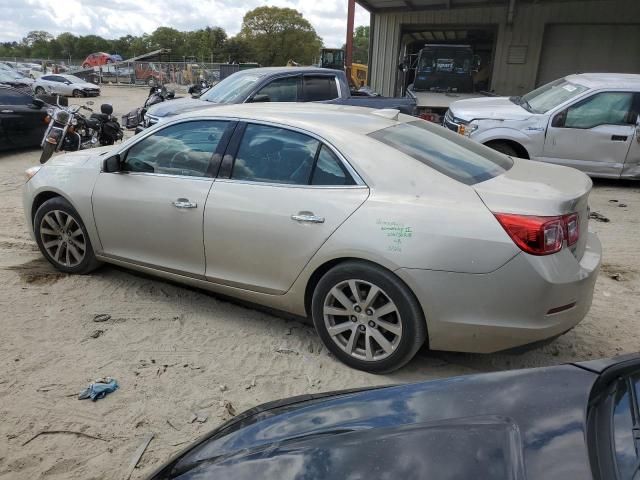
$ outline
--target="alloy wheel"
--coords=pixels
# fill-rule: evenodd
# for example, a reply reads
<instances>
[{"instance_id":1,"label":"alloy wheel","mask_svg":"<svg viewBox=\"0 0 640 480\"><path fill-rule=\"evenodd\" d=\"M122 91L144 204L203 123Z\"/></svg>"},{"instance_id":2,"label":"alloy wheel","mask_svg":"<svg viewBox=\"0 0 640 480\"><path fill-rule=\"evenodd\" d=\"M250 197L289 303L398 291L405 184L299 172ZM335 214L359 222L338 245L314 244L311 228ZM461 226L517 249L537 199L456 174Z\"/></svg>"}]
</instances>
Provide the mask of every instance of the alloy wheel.
<instances>
[{"instance_id":1,"label":"alloy wheel","mask_svg":"<svg viewBox=\"0 0 640 480\"><path fill-rule=\"evenodd\" d=\"M396 349L402 337L402 321L398 307L389 296L381 288L367 281L352 279L341 282L334 286L326 296L323 305L323 314L325 326L331 338L336 345L349 355L357 359L367 361L378 361L389 357Z\"/></svg>"},{"instance_id":2,"label":"alloy wheel","mask_svg":"<svg viewBox=\"0 0 640 480\"><path fill-rule=\"evenodd\" d=\"M80 264L84 260L87 248L87 243L84 232L77 221L69 214L61 210L52 210L43 216L40 226L40 236L43 247L49 256L57 263L66 267L74 267Z\"/></svg>"}]
</instances>

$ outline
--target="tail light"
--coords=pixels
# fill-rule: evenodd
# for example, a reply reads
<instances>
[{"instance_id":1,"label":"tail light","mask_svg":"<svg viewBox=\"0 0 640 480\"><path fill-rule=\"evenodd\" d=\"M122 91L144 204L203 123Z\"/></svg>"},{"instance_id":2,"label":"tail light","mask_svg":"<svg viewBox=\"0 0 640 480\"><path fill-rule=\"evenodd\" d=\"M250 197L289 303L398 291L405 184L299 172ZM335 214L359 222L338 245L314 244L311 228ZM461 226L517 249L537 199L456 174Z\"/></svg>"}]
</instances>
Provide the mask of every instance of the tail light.
<instances>
[{"instance_id":1,"label":"tail light","mask_svg":"<svg viewBox=\"0 0 640 480\"><path fill-rule=\"evenodd\" d=\"M574 245L579 239L579 218L576 213L562 216L530 216L511 214L495 213L496 218L518 247L527 253L534 255L547 255L555 253L561 250L566 239L568 245Z\"/></svg>"},{"instance_id":2,"label":"tail light","mask_svg":"<svg viewBox=\"0 0 640 480\"><path fill-rule=\"evenodd\" d=\"M419 118L420 118L427 121L435 123L440 123L440 115L439 115L435 113L423 113L419 114Z\"/></svg>"}]
</instances>

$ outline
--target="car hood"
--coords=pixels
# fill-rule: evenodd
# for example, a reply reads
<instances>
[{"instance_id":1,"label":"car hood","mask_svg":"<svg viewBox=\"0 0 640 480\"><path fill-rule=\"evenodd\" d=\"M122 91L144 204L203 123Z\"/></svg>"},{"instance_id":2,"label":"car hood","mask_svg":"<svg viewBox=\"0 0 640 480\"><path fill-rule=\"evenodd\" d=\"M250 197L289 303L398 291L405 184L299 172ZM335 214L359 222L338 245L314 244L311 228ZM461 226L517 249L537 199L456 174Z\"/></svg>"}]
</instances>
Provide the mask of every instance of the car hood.
<instances>
[{"instance_id":1,"label":"car hood","mask_svg":"<svg viewBox=\"0 0 640 480\"><path fill-rule=\"evenodd\" d=\"M171 116L194 111L218 105L218 104L198 99L186 97L187 98L179 98L162 102L154 105L149 108L147 112L151 115L159 117Z\"/></svg>"},{"instance_id":2,"label":"car hood","mask_svg":"<svg viewBox=\"0 0 640 480\"><path fill-rule=\"evenodd\" d=\"M439 480L470 478L524 480L542 479L591 478L585 435L586 411L591 388L598 375L570 364L556 367L468 376L408 385L377 388L354 392L305 396L271 404L246 412L199 441L155 473L151 479L255 479L276 480L346 478L404 478Z\"/></svg>"},{"instance_id":3,"label":"car hood","mask_svg":"<svg viewBox=\"0 0 640 480\"><path fill-rule=\"evenodd\" d=\"M105 146L85 150L81 150L73 152L65 152L61 154L53 156L50 160L46 162L45 166L51 166L78 167L99 165L109 152L113 150L114 146Z\"/></svg>"},{"instance_id":4,"label":"car hood","mask_svg":"<svg viewBox=\"0 0 640 480\"><path fill-rule=\"evenodd\" d=\"M509 100L509 97L479 97L477 98L466 99L453 102L450 106L451 113L457 118L468 122L477 119L510 120L524 120L529 118L533 115L523 108Z\"/></svg>"}]
</instances>

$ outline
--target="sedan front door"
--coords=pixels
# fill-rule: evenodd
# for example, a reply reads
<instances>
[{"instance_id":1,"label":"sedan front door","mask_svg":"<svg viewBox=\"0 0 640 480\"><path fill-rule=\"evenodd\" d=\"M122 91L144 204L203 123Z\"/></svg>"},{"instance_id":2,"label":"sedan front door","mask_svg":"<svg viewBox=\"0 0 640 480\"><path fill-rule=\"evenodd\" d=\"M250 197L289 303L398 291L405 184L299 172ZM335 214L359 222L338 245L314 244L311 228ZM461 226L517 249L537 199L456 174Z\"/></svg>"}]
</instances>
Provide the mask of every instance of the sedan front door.
<instances>
[{"instance_id":1,"label":"sedan front door","mask_svg":"<svg viewBox=\"0 0 640 480\"><path fill-rule=\"evenodd\" d=\"M38 146L43 137L46 126L44 119L47 111L33 104L33 98L29 95L10 88L0 88L0 150L21 147Z\"/></svg>"},{"instance_id":2,"label":"sedan front door","mask_svg":"<svg viewBox=\"0 0 640 480\"><path fill-rule=\"evenodd\" d=\"M621 172L635 132L635 122L633 118L634 92L601 92L579 101L553 116L550 121L545 140L544 151L542 160L573 167L592 175L618 178Z\"/></svg>"},{"instance_id":3,"label":"sedan front door","mask_svg":"<svg viewBox=\"0 0 640 480\"><path fill-rule=\"evenodd\" d=\"M100 174L93 191L93 210L103 254L115 258L176 273L202 278L205 272L205 262L203 242L203 213L207 197L213 183L215 160L221 153L216 150L224 148L232 126L228 121L201 120L184 122L170 125L145 137L122 153L122 172Z\"/></svg>"},{"instance_id":4,"label":"sedan front door","mask_svg":"<svg viewBox=\"0 0 640 480\"><path fill-rule=\"evenodd\" d=\"M211 281L263 293L278 294L286 292L315 253L332 234L368 197L368 189L336 151L322 141L302 132L274 126L252 123L239 125L223 160L219 176L207 201L204 218L204 238L207 262L206 277Z\"/></svg>"}]
</instances>

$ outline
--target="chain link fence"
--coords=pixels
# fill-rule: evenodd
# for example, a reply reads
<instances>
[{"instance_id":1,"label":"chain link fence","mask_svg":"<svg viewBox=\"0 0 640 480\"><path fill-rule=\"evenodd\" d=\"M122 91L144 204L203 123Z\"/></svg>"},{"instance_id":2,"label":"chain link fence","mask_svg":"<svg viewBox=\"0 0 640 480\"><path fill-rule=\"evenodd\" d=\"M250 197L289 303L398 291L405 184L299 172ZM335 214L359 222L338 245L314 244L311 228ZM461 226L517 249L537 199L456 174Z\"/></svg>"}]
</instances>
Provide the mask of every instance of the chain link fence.
<instances>
[{"instance_id":1,"label":"chain link fence","mask_svg":"<svg viewBox=\"0 0 640 480\"><path fill-rule=\"evenodd\" d=\"M33 78L46 74L72 74L96 84L130 85L151 86L162 85L178 87L188 87L203 80L213 85L238 70L259 67L256 63L236 64L206 63L190 61L174 62L144 61L125 61L87 68L81 66L82 61L70 59L46 60L18 58L0 58L0 61L9 63L22 73Z\"/></svg>"}]
</instances>

